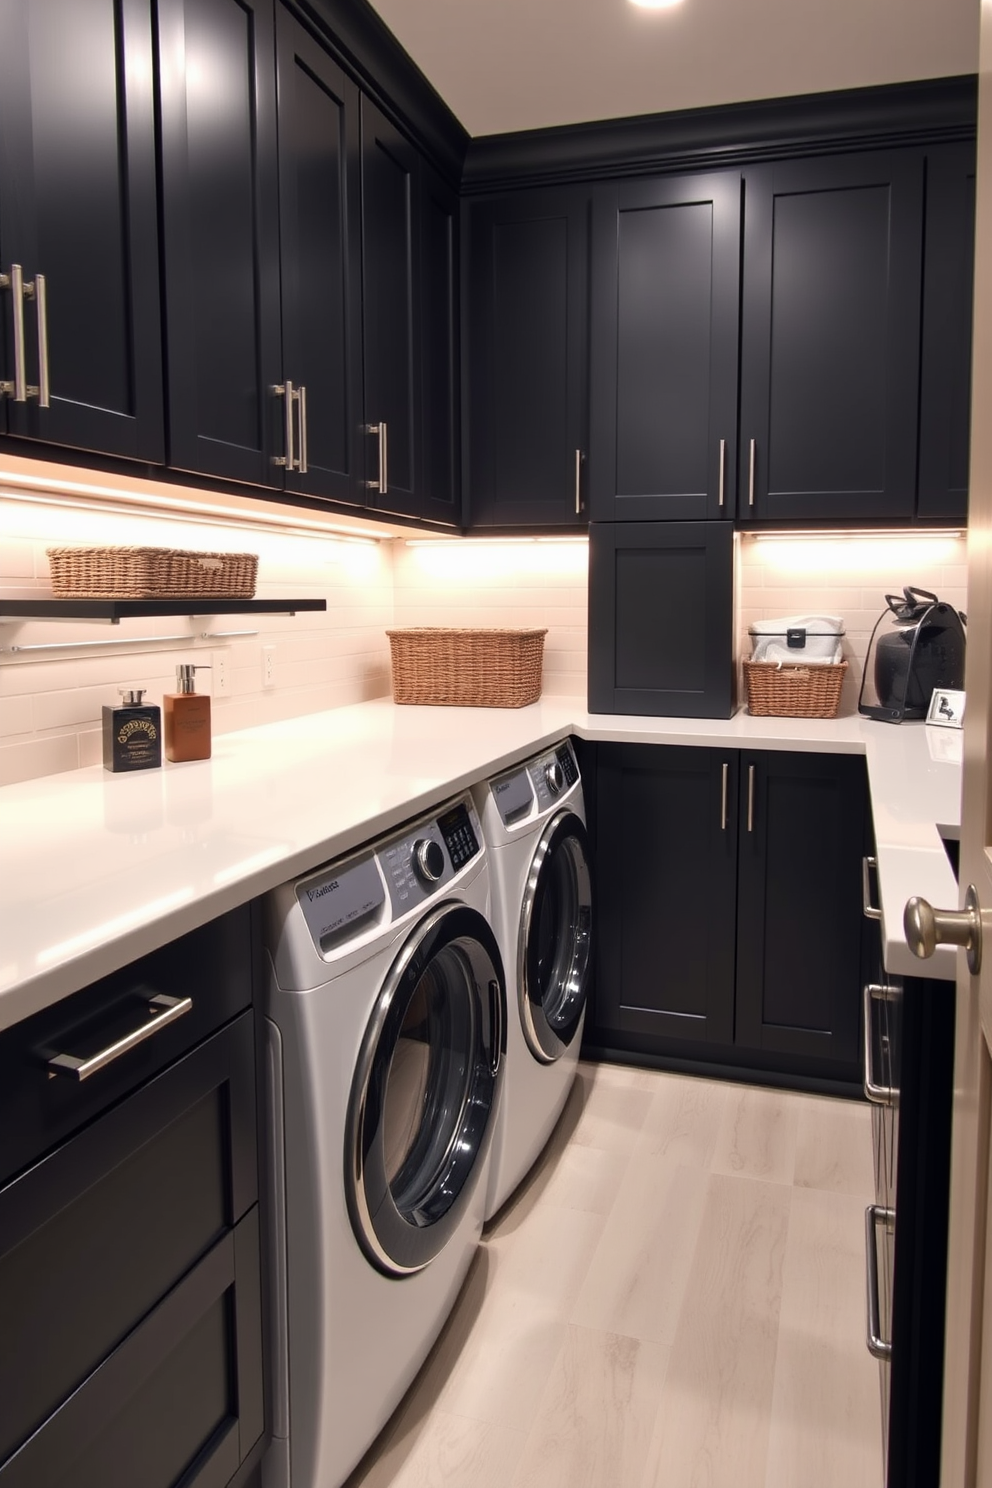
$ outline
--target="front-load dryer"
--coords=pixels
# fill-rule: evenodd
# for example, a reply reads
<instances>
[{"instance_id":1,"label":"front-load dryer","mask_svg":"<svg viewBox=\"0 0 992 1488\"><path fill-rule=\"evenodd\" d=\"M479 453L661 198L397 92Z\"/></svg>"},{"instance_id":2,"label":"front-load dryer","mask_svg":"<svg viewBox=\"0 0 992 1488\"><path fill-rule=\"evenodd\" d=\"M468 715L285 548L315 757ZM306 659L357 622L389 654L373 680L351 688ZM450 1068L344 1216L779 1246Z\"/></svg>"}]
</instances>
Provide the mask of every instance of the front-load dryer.
<instances>
[{"instance_id":1,"label":"front-load dryer","mask_svg":"<svg viewBox=\"0 0 992 1488\"><path fill-rule=\"evenodd\" d=\"M265 1488L332 1488L342 1482L389 1418L415 1375L453 1305L481 1234L488 1191L488 1168L505 1052L505 985L500 951L489 920L490 892L487 853L473 802L467 795L429 817L274 891L265 899L266 940L270 967L266 1012L269 1228L272 1287L273 1444L265 1462Z\"/></svg>"},{"instance_id":2,"label":"front-load dryer","mask_svg":"<svg viewBox=\"0 0 992 1488\"><path fill-rule=\"evenodd\" d=\"M493 918L507 975L508 1032L505 1081L493 1149L486 1218L498 1210L534 1165L558 1120L576 1072L591 969L592 891L590 858L580 773L571 743L567 740L474 789L489 851L493 891Z\"/></svg>"}]
</instances>

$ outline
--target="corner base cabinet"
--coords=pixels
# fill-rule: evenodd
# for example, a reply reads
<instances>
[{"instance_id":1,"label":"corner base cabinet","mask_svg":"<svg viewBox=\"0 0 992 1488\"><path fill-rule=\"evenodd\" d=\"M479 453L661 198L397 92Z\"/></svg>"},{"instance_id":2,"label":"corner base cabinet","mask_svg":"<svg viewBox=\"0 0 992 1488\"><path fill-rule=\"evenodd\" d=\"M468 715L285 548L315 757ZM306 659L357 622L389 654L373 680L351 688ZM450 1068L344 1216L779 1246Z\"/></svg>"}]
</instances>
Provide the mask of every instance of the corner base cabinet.
<instances>
[{"instance_id":1,"label":"corner base cabinet","mask_svg":"<svg viewBox=\"0 0 992 1488\"><path fill-rule=\"evenodd\" d=\"M248 908L233 912L0 1034L0 1485L4 1488L175 1488L213 1488L246 1482L265 1447L250 916Z\"/></svg>"},{"instance_id":2,"label":"corner base cabinet","mask_svg":"<svg viewBox=\"0 0 992 1488\"><path fill-rule=\"evenodd\" d=\"M727 1064L784 1077L849 1084L858 1080L862 954L860 866L864 846L867 802L864 763L858 756L602 743L596 747L595 831L600 876L597 984L587 1040L606 1048L696 1064Z\"/></svg>"}]
</instances>

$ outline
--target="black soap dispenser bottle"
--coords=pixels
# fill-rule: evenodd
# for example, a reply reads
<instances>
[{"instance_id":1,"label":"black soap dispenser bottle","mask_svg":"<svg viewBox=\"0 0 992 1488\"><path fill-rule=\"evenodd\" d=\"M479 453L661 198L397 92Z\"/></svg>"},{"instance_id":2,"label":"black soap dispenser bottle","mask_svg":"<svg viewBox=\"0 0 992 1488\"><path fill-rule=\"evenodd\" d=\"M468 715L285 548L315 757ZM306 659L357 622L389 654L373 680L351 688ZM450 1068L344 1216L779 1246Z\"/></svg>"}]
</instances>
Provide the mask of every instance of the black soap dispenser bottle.
<instances>
[{"instance_id":1,"label":"black soap dispenser bottle","mask_svg":"<svg viewBox=\"0 0 992 1488\"><path fill-rule=\"evenodd\" d=\"M144 689L119 689L123 702L118 706L105 705L102 710L103 720L103 765L113 773L159 767L162 762L162 743L161 710L157 705L143 704Z\"/></svg>"}]
</instances>

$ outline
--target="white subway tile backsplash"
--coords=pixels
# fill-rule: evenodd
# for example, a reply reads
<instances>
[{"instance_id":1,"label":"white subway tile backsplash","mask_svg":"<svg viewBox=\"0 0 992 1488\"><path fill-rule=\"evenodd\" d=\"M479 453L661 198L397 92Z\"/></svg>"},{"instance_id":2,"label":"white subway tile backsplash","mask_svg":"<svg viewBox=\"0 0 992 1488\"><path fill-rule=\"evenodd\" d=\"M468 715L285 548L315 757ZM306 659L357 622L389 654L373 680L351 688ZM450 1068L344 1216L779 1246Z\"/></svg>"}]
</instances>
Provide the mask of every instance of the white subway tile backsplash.
<instances>
[{"instance_id":1,"label":"white subway tile backsplash","mask_svg":"<svg viewBox=\"0 0 992 1488\"><path fill-rule=\"evenodd\" d=\"M233 519L224 527L158 516L30 505L0 498L0 588L47 587L45 547L55 542L134 543L259 553L259 597L324 596L327 613L126 621L117 626L30 622L0 628L0 784L101 762L100 708L118 700L118 687L144 687L154 702L173 689L177 661L209 662L222 649L228 659L229 695L213 699L214 735L390 694L388 628L418 625L546 627L544 689L548 694L586 696L588 548L576 542L505 543L453 540L412 547L403 539L355 544L317 535L272 533ZM846 621L845 655L850 663L842 707L853 711L872 627L884 603L884 595L910 582L931 589L958 608L967 608L965 539L944 539L928 548L900 539L897 549L799 539L786 545L743 540L737 594L741 654L750 654L746 627L756 620L797 613L838 613ZM130 638L135 645L10 655L9 646ZM275 646L275 686L262 686L262 646ZM205 638L202 633L240 630L256 634ZM212 673L198 676L198 689L212 692ZM147 641L146 637L179 635L183 642Z\"/></svg>"}]
</instances>

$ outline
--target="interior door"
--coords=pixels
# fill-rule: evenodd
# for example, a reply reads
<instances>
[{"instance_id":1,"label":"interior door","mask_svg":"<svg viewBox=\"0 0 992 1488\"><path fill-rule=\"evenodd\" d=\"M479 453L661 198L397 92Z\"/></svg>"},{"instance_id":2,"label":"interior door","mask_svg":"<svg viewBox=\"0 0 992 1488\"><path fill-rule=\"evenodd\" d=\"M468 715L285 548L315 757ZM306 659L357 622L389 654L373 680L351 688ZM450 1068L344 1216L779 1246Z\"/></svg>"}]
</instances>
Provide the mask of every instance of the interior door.
<instances>
[{"instance_id":1,"label":"interior door","mask_svg":"<svg viewBox=\"0 0 992 1488\"><path fill-rule=\"evenodd\" d=\"M979 975L971 975L963 952L958 967L941 1484L946 1488L967 1488L992 1481L992 1221L990 1214L990 1103L992 1099L992 938L989 934L992 905L992 771L988 753L992 730L992 431L983 413L992 390L992 7L982 5L981 27L974 343L972 428L969 548L969 647L966 677L968 704L965 723L960 880L963 894L971 883L978 893L986 944Z\"/></svg>"}]
</instances>

